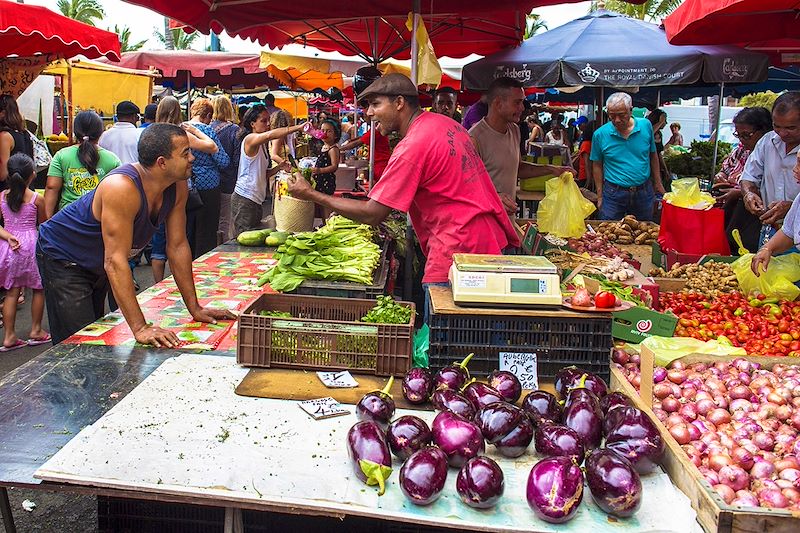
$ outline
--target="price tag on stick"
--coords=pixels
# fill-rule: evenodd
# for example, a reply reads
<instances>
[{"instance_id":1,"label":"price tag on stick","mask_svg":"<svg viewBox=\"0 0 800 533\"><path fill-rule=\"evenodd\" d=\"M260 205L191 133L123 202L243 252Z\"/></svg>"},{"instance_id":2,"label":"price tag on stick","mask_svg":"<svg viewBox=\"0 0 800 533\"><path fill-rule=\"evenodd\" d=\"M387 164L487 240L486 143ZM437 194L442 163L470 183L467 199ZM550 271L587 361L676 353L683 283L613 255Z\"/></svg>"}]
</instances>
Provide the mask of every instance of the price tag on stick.
<instances>
[{"instance_id":1,"label":"price tag on stick","mask_svg":"<svg viewBox=\"0 0 800 533\"><path fill-rule=\"evenodd\" d=\"M538 378L537 353L523 353L499 352L499 369L509 371L515 375L520 381L523 389L538 389Z\"/></svg>"}]
</instances>

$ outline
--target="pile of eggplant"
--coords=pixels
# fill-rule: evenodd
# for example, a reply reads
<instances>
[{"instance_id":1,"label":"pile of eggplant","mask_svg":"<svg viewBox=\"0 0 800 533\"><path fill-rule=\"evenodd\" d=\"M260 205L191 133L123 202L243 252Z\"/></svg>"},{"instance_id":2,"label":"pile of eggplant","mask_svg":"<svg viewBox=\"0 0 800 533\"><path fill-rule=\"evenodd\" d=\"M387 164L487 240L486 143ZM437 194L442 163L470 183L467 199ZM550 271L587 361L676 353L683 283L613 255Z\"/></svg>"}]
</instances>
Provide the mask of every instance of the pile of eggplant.
<instances>
[{"instance_id":1,"label":"pile of eggplant","mask_svg":"<svg viewBox=\"0 0 800 533\"><path fill-rule=\"evenodd\" d=\"M518 404L522 391L519 380L510 372L494 371L485 384L471 379L467 367L468 359L448 366L434 375L422 368L412 368L402 381L403 396L411 403L420 405L430 401L438 412L430 426L419 417L408 415L393 419L395 405L387 389L366 394L355 410L360 421L348 433L348 447L355 472L368 485L378 485L382 495L392 466L392 453L403 463L399 474L401 490L412 503L427 506L440 496L446 481L449 467L459 469L455 486L461 499L468 506L481 509L493 507L504 494L504 476L499 464L484 454L487 445L492 445L501 456L515 458L526 453L531 442L542 459L531 468L526 489L526 500L536 516L551 523L564 523L578 512L586 483L595 503L608 514L623 518L633 515L641 505L642 487L639 475L652 471L663 453L664 444L653 422L619 392L609 393L605 382L598 376L574 367L563 368L558 374L555 385L557 396L542 390L531 391Z\"/></svg>"}]
</instances>

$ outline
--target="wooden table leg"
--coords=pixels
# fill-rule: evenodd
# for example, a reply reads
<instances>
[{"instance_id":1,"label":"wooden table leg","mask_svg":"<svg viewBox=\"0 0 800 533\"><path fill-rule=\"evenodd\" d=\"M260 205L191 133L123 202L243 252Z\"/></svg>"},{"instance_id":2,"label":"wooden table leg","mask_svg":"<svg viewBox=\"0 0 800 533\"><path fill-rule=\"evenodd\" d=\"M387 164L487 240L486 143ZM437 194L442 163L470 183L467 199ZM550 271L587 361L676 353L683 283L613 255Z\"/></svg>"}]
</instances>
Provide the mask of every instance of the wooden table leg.
<instances>
[{"instance_id":1,"label":"wooden table leg","mask_svg":"<svg viewBox=\"0 0 800 533\"><path fill-rule=\"evenodd\" d=\"M0 513L2 516L5 533L16 533L16 530L14 522L7 490L5 487L0 487Z\"/></svg>"}]
</instances>

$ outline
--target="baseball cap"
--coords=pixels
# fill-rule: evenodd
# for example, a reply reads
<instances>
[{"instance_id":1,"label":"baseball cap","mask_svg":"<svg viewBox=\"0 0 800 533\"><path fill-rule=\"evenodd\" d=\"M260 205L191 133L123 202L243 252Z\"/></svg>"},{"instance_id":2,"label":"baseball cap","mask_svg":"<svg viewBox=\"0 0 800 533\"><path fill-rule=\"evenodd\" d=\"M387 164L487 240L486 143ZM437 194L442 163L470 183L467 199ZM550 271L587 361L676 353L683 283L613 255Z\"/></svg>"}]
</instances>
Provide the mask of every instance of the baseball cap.
<instances>
[{"instance_id":1,"label":"baseball cap","mask_svg":"<svg viewBox=\"0 0 800 533\"><path fill-rule=\"evenodd\" d=\"M144 117L146 120L153 121L155 120L157 109L157 104L148 104L145 108L144 113Z\"/></svg>"},{"instance_id":2,"label":"baseball cap","mask_svg":"<svg viewBox=\"0 0 800 533\"><path fill-rule=\"evenodd\" d=\"M385 96L418 96L418 92L417 88L411 80L405 75L398 73L390 73L372 82L358 97L359 103L367 98L378 95Z\"/></svg>"},{"instance_id":3,"label":"baseball cap","mask_svg":"<svg viewBox=\"0 0 800 533\"><path fill-rule=\"evenodd\" d=\"M140 114L140 109L133 102L129 101L123 101L118 103L116 109L116 116L127 116L136 115Z\"/></svg>"},{"instance_id":4,"label":"baseball cap","mask_svg":"<svg viewBox=\"0 0 800 533\"><path fill-rule=\"evenodd\" d=\"M584 116L581 116L577 118L574 124L577 126L588 122L588 118Z\"/></svg>"}]
</instances>

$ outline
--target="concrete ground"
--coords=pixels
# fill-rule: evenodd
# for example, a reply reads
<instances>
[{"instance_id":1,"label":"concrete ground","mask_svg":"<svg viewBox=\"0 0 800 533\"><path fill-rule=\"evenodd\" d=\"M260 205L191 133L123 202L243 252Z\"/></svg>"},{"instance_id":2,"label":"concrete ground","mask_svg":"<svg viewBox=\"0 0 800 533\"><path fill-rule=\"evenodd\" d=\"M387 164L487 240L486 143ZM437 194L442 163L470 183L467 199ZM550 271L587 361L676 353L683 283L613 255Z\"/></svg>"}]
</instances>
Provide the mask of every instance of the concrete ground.
<instances>
[{"instance_id":1,"label":"concrete ground","mask_svg":"<svg viewBox=\"0 0 800 533\"><path fill-rule=\"evenodd\" d=\"M17 533L97 533L97 499L93 496L76 495L68 493L38 491L10 488L9 495ZM49 348L50 344L31 346L6 353L0 353L0 380L13 370L29 361ZM31 293L27 291L24 304L17 309L16 332L23 339L27 338L31 326L30 305ZM135 276L141 291L153 285L152 268L143 262L135 270ZM24 510L21 503L26 500L34 501L36 508L30 512ZM44 327L47 328L47 319L45 311ZM5 529L0 526L0 533ZM4 521L0 517L0 525Z\"/></svg>"}]
</instances>

